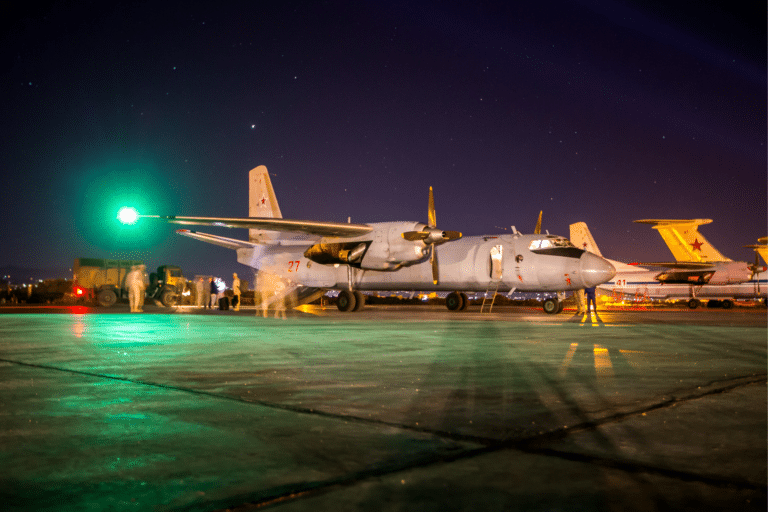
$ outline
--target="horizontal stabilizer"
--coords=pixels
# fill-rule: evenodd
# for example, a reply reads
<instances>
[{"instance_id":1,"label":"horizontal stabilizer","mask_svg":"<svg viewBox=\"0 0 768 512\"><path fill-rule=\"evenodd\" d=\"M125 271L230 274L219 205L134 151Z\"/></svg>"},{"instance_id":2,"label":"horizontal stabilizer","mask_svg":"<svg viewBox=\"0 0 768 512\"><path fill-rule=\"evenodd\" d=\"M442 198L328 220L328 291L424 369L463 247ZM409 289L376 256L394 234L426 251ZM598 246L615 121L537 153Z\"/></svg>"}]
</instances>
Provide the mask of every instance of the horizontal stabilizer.
<instances>
[{"instance_id":1,"label":"horizontal stabilizer","mask_svg":"<svg viewBox=\"0 0 768 512\"><path fill-rule=\"evenodd\" d=\"M258 244L242 240L235 239L209 234L192 231L184 229L176 230L178 234L209 243L236 250L243 248L252 248L257 246Z\"/></svg>"},{"instance_id":2,"label":"horizontal stabilizer","mask_svg":"<svg viewBox=\"0 0 768 512\"><path fill-rule=\"evenodd\" d=\"M632 221L636 223L649 224L653 226L677 225L681 225L692 224L696 226L712 223L712 219L644 219Z\"/></svg>"}]
</instances>

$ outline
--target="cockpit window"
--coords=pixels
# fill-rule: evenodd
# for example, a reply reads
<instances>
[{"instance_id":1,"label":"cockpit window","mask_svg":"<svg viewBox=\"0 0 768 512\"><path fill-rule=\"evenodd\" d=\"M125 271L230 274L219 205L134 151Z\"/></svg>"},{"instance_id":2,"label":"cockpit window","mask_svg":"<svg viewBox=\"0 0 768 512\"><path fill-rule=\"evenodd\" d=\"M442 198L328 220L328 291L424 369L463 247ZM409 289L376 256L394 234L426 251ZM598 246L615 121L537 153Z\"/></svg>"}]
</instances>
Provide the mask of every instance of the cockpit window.
<instances>
[{"instance_id":1,"label":"cockpit window","mask_svg":"<svg viewBox=\"0 0 768 512\"><path fill-rule=\"evenodd\" d=\"M561 237L549 237L544 239L532 240L529 246L529 250L533 251L538 250L544 249L561 248L571 248L576 247L568 239Z\"/></svg>"},{"instance_id":2,"label":"cockpit window","mask_svg":"<svg viewBox=\"0 0 768 512\"><path fill-rule=\"evenodd\" d=\"M529 246L529 250L537 254L553 256L559 256L573 258L580 258L584 251L575 247L568 239L562 237L548 236L549 237L531 241Z\"/></svg>"}]
</instances>

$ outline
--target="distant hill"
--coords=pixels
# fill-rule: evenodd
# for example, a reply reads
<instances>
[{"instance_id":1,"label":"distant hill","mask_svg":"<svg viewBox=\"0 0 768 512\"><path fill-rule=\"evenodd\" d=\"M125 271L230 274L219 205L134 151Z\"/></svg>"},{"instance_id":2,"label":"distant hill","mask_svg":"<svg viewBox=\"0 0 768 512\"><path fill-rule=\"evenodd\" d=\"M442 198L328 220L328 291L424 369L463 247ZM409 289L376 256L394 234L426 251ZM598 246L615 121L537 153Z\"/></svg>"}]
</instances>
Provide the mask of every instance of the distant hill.
<instances>
[{"instance_id":1,"label":"distant hill","mask_svg":"<svg viewBox=\"0 0 768 512\"><path fill-rule=\"evenodd\" d=\"M65 279L72 279L72 272L67 268L51 268L39 269L25 268L13 265L0 266L0 280L4 281L8 281L12 284L24 284L41 280L62 278Z\"/></svg>"}]
</instances>

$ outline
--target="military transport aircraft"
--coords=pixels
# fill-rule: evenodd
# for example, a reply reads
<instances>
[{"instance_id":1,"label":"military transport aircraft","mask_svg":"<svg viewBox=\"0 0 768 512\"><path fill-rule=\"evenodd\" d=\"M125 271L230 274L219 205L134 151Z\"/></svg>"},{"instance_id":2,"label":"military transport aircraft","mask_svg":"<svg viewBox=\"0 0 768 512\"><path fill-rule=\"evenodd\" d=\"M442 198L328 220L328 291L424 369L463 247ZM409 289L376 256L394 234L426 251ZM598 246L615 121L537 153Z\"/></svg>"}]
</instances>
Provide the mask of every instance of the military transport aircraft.
<instances>
[{"instance_id":1,"label":"military transport aircraft","mask_svg":"<svg viewBox=\"0 0 768 512\"><path fill-rule=\"evenodd\" d=\"M493 293L519 291L557 292L558 297L546 300L543 307L548 314L562 311L562 300L565 291L594 286L613 278L614 267L602 258L573 246L567 238L548 234L521 234L513 227L512 234L464 237L460 232L437 229L432 188L429 193L428 222L383 222L362 224L283 219L280 211L267 168L261 165L249 172L249 218L224 218L138 215L139 218L156 219L183 225L203 225L250 229L248 241L182 229L176 232L182 235L235 250L238 262L257 269L257 289L270 289L269 305L288 298L295 305L310 302L330 289L340 290L337 305L341 311L357 311L364 303L363 291L450 291L445 300L449 310L463 310L468 305L467 291Z\"/></svg>"},{"instance_id":2,"label":"military transport aircraft","mask_svg":"<svg viewBox=\"0 0 768 512\"><path fill-rule=\"evenodd\" d=\"M631 265L608 259L617 270L614 278L598 286L598 289L618 300L624 299L637 300L649 298L666 299L688 299L688 306L692 309L700 307L702 297L725 308L732 308L734 298L763 298L764 302L767 295L768 281L764 267L755 265L749 266L742 262L723 261L718 263L702 263L698 267L685 266L680 268L676 262L662 263L641 263ZM597 255L602 256L585 222L570 224L570 239L573 244ZM662 271L645 268L642 266L652 266L665 267ZM742 266L749 268L746 280L743 276ZM728 262L735 264L729 267Z\"/></svg>"}]
</instances>

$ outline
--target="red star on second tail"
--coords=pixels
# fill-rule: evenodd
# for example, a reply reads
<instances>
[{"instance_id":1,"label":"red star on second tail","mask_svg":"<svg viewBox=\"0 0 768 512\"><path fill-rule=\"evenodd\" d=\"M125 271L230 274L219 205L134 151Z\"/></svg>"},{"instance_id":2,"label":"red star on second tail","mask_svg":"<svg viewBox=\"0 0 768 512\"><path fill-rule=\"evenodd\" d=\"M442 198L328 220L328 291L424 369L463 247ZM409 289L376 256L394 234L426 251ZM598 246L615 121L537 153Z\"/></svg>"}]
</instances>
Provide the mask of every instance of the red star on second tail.
<instances>
[{"instance_id":1,"label":"red star on second tail","mask_svg":"<svg viewBox=\"0 0 768 512\"><path fill-rule=\"evenodd\" d=\"M701 248L703 244L703 242L699 242L697 238L695 238L694 242L690 244L694 250L701 252Z\"/></svg>"}]
</instances>

